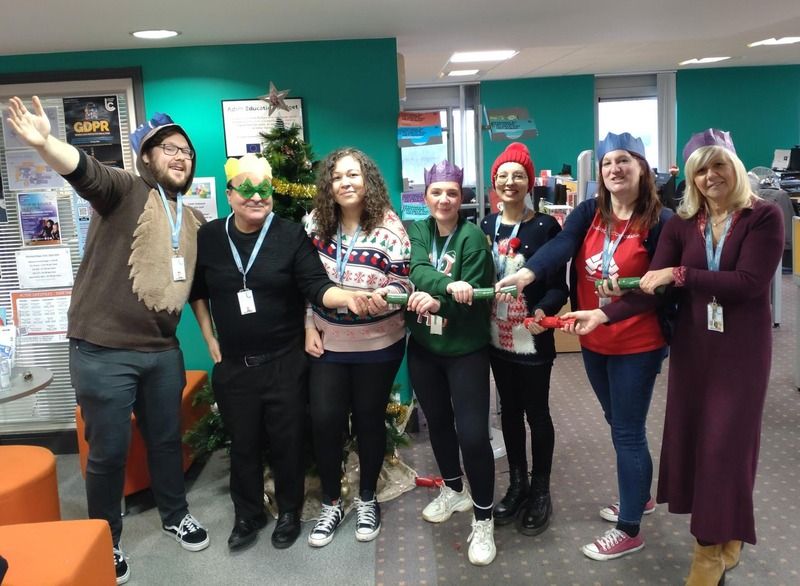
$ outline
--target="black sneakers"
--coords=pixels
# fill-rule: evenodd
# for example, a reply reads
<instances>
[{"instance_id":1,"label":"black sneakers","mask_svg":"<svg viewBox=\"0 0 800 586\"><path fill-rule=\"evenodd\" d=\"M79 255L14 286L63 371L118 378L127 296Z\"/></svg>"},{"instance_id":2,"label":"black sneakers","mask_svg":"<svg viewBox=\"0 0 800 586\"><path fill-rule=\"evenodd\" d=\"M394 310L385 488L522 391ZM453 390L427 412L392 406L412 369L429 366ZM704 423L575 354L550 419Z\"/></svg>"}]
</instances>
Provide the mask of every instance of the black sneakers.
<instances>
[{"instance_id":1,"label":"black sneakers","mask_svg":"<svg viewBox=\"0 0 800 586\"><path fill-rule=\"evenodd\" d=\"M113 552L116 575L116 584L119 585L127 583L130 577L130 569L127 563L124 552L117 546L113 548Z\"/></svg>"},{"instance_id":2,"label":"black sneakers","mask_svg":"<svg viewBox=\"0 0 800 586\"><path fill-rule=\"evenodd\" d=\"M322 507L317 522L309 535L308 540L309 545L316 547L321 547L330 543L334 536L336 529L341 523L344 517L343 507L340 499L333 504L328 504L322 503Z\"/></svg>"},{"instance_id":3,"label":"black sneakers","mask_svg":"<svg viewBox=\"0 0 800 586\"><path fill-rule=\"evenodd\" d=\"M355 535L357 540L361 542L367 542L376 538L380 532L381 524L381 520L380 507L375 497L371 500L365 501L357 497L354 502L357 510L357 523Z\"/></svg>"},{"instance_id":4,"label":"black sneakers","mask_svg":"<svg viewBox=\"0 0 800 586\"><path fill-rule=\"evenodd\" d=\"M188 512L183 518L178 525L162 525L162 530L167 534L173 536L178 543L185 549L189 551L199 551L204 549L209 546L210 542L206 529Z\"/></svg>"}]
</instances>

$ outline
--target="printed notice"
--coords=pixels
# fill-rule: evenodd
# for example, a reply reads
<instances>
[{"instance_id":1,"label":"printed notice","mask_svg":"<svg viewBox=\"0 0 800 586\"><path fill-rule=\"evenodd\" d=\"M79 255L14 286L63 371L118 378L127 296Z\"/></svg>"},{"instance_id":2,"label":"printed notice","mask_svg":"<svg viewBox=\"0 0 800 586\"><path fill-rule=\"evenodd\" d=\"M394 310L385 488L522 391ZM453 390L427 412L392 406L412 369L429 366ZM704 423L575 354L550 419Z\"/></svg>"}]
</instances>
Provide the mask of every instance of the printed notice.
<instances>
[{"instance_id":1,"label":"printed notice","mask_svg":"<svg viewBox=\"0 0 800 586\"><path fill-rule=\"evenodd\" d=\"M73 286L73 276L70 251L64 247L54 248L24 249L15 251L15 256L19 286L25 289L34 289L68 287Z\"/></svg>"},{"instance_id":2,"label":"printed notice","mask_svg":"<svg viewBox=\"0 0 800 586\"><path fill-rule=\"evenodd\" d=\"M10 293L14 323L19 333L18 341L22 344L53 343L65 342L67 338L68 313L72 289L42 291L14 291Z\"/></svg>"}]
</instances>

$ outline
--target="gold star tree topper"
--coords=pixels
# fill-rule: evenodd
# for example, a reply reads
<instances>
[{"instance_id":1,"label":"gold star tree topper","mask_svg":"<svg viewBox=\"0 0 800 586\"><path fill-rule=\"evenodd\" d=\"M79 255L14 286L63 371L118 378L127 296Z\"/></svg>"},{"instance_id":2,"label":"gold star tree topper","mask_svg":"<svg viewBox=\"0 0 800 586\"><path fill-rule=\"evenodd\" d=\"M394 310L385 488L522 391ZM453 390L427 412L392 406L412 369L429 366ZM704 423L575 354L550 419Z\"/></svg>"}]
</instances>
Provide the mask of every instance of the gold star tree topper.
<instances>
[{"instance_id":1,"label":"gold star tree topper","mask_svg":"<svg viewBox=\"0 0 800 586\"><path fill-rule=\"evenodd\" d=\"M285 98L291 90L288 89L279 91L275 87L274 83L270 81L269 87L270 85L269 93L265 95L259 96L259 99L266 101L269 105L269 109L268 113L270 116L278 109L288 111L289 113L290 109L285 102Z\"/></svg>"}]
</instances>

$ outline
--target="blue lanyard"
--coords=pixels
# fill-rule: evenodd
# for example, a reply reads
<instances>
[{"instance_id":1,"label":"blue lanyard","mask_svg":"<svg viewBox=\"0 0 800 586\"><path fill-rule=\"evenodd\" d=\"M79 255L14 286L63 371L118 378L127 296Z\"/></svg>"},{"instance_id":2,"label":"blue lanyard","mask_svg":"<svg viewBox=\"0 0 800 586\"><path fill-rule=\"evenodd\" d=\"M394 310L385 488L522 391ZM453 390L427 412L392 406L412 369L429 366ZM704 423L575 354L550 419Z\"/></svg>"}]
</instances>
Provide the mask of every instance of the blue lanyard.
<instances>
[{"instance_id":1,"label":"blue lanyard","mask_svg":"<svg viewBox=\"0 0 800 586\"><path fill-rule=\"evenodd\" d=\"M436 243L437 233L438 231L434 223L433 232L432 245L431 260L432 264L437 271L441 271L441 261L444 259L439 257L438 248ZM459 226L457 225L451 234L449 234L444 243L443 247L442 256L446 255L447 248L452 238L458 230Z\"/></svg>"},{"instance_id":2,"label":"blue lanyard","mask_svg":"<svg viewBox=\"0 0 800 586\"><path fill-rule=\"evenodd\" d=\"M234 214L232 213L226 218L225 228L232 254L237 267L243 278L243 289L247 290L246 279L247 273L251 268L269 229L274 216L274 212L270 212L266 220L262 226L259 236L250 255L246 269L243 267L240 255L233 242L230 236L229 229L229 223Z\"/></svg>"},{"instance_id":3,"label":"blue lanyard","mask_svg":"<svg viewBox=\"0 0 800 586\"><path fill-rule=\"evenodd\" d=\"M502 278L503 276L508 253L500 257L498 244L497 240L501 223L501 213L498 213L496 217L494 233L494 238L492 244L492 250L498 279ZM517 236L521 225L521 221L515 224L508 239L509 245L511 240Z\"/></svg>"},{"instance_id":4,"label":"blue lanyard","mask_svg":"<svg viewBox=\"0 0 800 586\"><path fill-rule=\"evenodd\" d=\"M343 244L342 227L340 223L337 230L337 240L335 248L337 277L340 284L343 284L344 275L349 259L360 233L360 226L357 227L355 232L344 256L340 255L340 248Z\"/></svg>"},{"instance_id":5,"label":"blue lanyard","mask_svg":"<svg viewBox=\"0 0 800 586\"><path fill-rule=\"evenodd\" d=\"M179 239L182 223L182 202L183 194L177 193L176 216L175 222L173 220L165 194L161 185L157 185L159 193L167 215L171 231L171 241L173 250L177 254L179 247Z\"/></svg>"},{"instance_id":6,"label":"blue lanyard","mask_svg":"<svg viewBox=\"0 0 800 586\"><path fill-rule=\"evenodd\" d=\"M604 244L602 254L602 264L601 268L602 272L602 278L608 278L609 274L610 263L617 248L623 239L630 223L630 217L616 240L612 241L611 238L612 226L607 226L604 238Z\"/></svg>"},{"instance_id":7,"label":"blue lanyard","mask_svg":"<svg viewBox=\"0 0 800 586\"><path fill-rule=\"evenodd\" d=\"M721 255L724 243L732 222L732 214L728 217L725 223L724 229L715 250L713 247L713 239L711 218L709 213L707 220L705 231L707 264L710 271L719 271Z\"/></svg>"}]
</instances>

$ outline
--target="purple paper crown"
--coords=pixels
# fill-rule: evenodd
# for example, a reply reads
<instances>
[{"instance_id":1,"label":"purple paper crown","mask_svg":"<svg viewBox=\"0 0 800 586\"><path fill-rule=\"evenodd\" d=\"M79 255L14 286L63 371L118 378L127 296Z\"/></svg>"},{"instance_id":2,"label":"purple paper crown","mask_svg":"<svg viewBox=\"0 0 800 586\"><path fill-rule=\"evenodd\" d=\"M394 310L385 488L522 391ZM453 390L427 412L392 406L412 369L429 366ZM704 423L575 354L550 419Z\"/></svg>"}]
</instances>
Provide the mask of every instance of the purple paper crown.
<instances>
[{"instance_id":1,"label":"purple paper crown","mask_svg":"<svg viewBox=\"0 0 800 586\"><path fill-rule=\"evenodd\" d=\"M727 149L735 154L736 152L732 139L729 132L721 130L709 128L701 132L695 133L686 144L682 152L685 163L693 152L699 148L706 146L719 146Z\"/></svg>"},{"instance_id":2,"label":"purple paper crown","mask_svg":"<svg viewBox=\"0 0 800 586\"><path fill-rule=\"evenodd\" d=\"M443 160L433 166L429 169L424 170L424 180L426 188L433 183L443 181L453 181L458 183L460 187L462 186L463 174L463 170L446 160Z\"/></svg>"},{"instance_id":3,"label":"purple paper crown","mask_svg":"<svg viewBox=\"0 0 800 586\"><path fill-rule=\"evenodd\" d=\"M617 134L609 132L603 140L598 143L596 153L597 161L601 162L603 158L606 154L615 150L624 150L638 155L645 158L645 148L641 138L633 136L627 132L621 134Z\"/></svg>"},{"instance_id":4,"label":"purple paper crown","mask_svg":"<svg viewBox=\"0 0 800 586\"><path fill-rule=\"evenodd\" d=\"M175 124L169 115L156 112L149 121L137 127L135 131L130 134L130 141L134 151L137 155L141 152L140 148L150 134L158 128Z\"/></svg>"}]
</instances>

